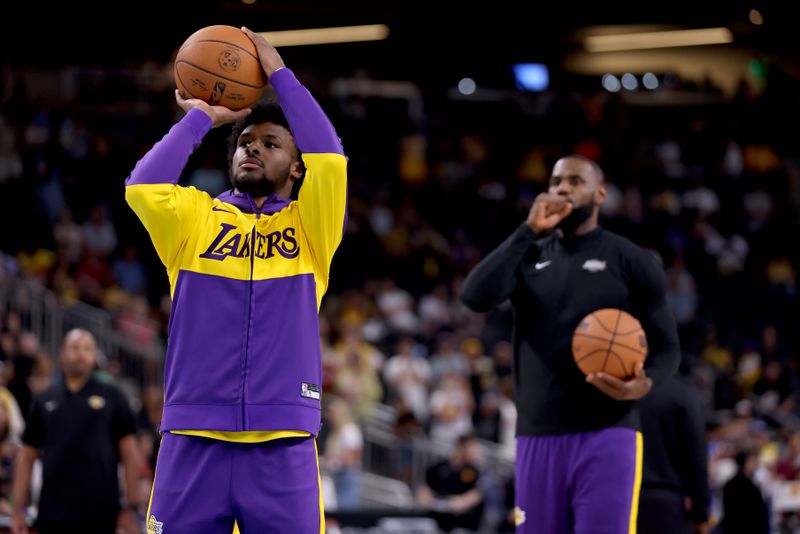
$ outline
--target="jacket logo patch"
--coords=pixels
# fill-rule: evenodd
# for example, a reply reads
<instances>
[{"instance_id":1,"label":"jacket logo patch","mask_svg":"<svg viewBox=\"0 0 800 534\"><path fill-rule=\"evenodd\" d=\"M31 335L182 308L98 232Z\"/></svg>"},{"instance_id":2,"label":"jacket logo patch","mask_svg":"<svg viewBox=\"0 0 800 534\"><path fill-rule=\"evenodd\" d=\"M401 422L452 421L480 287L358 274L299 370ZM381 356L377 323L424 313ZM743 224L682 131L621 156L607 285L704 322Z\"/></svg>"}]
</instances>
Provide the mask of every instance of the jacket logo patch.
<instances>
[{"instance_id":1,"label":"jacket logo patch","mask_svg":"<svg viewBox=\"0 0 800 534\"><path fill-rule=\"evenodd\" d=\"M594 273L606 270L606 262L598 259L590 259L586 260L582 266L582 268L590 272Z\"/></svg>"},{"instance_id":2,"label":"jacket logo patch","mask_svg":"<svg viewBox=\"0 0 800 534\"><path fill-rule=\"evenodd\" d=\"M163 534L163 522L159 522L154 515L151 514L150 518L147 522L147 534Z\"/></svg>"},{"instance_id":3,"label":"jacket logo patch","mask_svg":"<svg viewBox=\"0 0 800 534\"><path fill-rule=\"evenodd\" d=\"M102 397L97 395L93 395L88 398L88 402L89 406L95 410L100 410L106 406L106 400Z\"/></svg>"},{"instance_id":4,"label":"jacket logo patch","mask_svg":"<svg viewBox=\"0 0 800 534\"><path fill-rule=\"evenodd\" d=\"M198 257L211 260L222 261L229 257L239 258L250 257L252 252L257 259L268 259L274 256L276 252L281 256L287 259L295 259L299 254L299 248L295 235L295 228L290 227L267 234L256 233L243 233L238 231L238 226L221 222L219 232L205 251ZM250 243L253 235L255 236L254 246Z\"/></svg>"},{"instance_id":5,"label":"jacket logo patch","mask_svg":"<svg viewBox=\"0 0 800 534\"><path fill-rule=\"evenodd\" d=\"M319 386L313 384L307 383L301 383L301 396L303 397L310 398L316 400L320 400L321 395L321 391Z\"/></svg>"}]
</instances>

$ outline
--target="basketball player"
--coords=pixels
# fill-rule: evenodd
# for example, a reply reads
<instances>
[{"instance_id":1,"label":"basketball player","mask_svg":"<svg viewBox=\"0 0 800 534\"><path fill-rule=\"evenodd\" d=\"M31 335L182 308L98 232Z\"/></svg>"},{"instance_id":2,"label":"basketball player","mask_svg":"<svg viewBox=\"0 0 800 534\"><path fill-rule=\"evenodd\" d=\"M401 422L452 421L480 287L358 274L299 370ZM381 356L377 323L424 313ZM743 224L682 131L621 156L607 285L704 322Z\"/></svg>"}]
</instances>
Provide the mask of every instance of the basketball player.
<instances>
[{"instance_id":1,"label":"basketball player","mask_svg":"<svg viewBox=\"0 0 800 534\"><path fill-rule=\"evenodd\" d=\"M127 182L126 199L149 232L170 279L172 304L165 369L165 402L161 426L162 438L147 522L148 532L231 534L235 520L241 532L324 532L324 524L315 439L320 427L321 364L317 312L327 287L331 260L344 232L346 196L346 160L335 130L317 103L264 38L242 28L256 46L260 62L277 95L280 106L258 104L251 110L234 111L176 95L178 103L187 113L138 163ZM210 129L234 121L229 170L233 189L213 199L201 191L176 185L187 160ZM289 198L293 188L303 178L296 201Z\"/></svg>"},{"instance_id":2,"label":"basketball player","mask_svg":"<svg viewBox=\"0 0 800 534\"><path fill-rule=\"evenodd\" d=\"M538 195L524 224L475 267L464 282L461 297L475 311L485 311L509 297L515 310L514 341L515 397L518 413L515 479L517 533L635 533L638 493L641 477L642 442L634 401L648 394L653 384L675 373L679 359L676 325L666 302L664 276L655 258L625 239L598 227L599 207L607 195L602 171L596 163L581 156L568 156L558 160L552 170L548 192ZM583 316L600 308L622 308L640 320L648 338L650 350L644 369L640 364L627 382L601 372L584 377L571 356L571 337Z\"/></svg>"}]
</instances>

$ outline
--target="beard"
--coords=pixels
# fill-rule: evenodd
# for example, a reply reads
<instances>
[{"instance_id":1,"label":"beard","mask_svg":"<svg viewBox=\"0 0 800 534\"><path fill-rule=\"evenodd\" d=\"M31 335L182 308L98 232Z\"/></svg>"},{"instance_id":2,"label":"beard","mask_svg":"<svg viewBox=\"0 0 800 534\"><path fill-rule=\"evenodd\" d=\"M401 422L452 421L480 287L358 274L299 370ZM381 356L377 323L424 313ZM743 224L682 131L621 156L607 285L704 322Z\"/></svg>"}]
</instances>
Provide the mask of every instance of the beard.
<instances>
[{"instance_id":1,"label":"beard","mask_svg":"<svg viewBox=\"0 0 800 534\"><path fill-rule=\"evenodd\" d=\"M275 180L271 180L267 178L265 171L262 168L260 173L245 172L231 173L231 180L236 190L241 193L248 193L255 197L266 197L274 194L284 186L290 177L288 169L284 175Z\"/></svg>"},{"instance_id":2,"label":"beard","mask_svg":"<svg viewBox=\"0 0 800 534\"><path fill-rule=\"evenodd\" d=\"M556 228L562 231L564 235L570 236L575 234L578 228L592 216L595 206L591 203L587 203L579 206L574 206L570 214L557 224Z\"/></svg>"}]
</instances>

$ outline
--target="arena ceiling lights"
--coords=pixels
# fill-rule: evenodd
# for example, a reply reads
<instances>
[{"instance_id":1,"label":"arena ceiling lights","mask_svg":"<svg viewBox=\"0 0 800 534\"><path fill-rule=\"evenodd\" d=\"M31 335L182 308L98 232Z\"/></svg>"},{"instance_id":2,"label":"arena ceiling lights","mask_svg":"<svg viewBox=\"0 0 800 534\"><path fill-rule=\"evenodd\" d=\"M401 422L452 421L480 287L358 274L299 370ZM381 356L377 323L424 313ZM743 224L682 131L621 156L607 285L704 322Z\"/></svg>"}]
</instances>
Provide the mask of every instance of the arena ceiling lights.
<instances>
[{"instance_id":1,"label":"arena ceiling lights","mask_svg":"<svg viewBox=\"0 0 800 534\"><path fill-rule=\"evenodd\" d=\"M603 35L588 35L583 38L583 45L588 52L605 52L663 48L723 44L732 43L733 35L729 29L722 27L715 28L693 29L609 34Z\"/></svg>"},{"instance_id":2,"label":"arena ceiling lights","mask_svg":"<svg viewBox=\"0 0 800 534\"><path fill-rule=\"evenodd\" d=\"M389 36L389 27L384 24L367 25L334 27L264 32L259 32L268 42L277 48L292 46L313 45L383 40Z\"/></svg>"}]
</instances>

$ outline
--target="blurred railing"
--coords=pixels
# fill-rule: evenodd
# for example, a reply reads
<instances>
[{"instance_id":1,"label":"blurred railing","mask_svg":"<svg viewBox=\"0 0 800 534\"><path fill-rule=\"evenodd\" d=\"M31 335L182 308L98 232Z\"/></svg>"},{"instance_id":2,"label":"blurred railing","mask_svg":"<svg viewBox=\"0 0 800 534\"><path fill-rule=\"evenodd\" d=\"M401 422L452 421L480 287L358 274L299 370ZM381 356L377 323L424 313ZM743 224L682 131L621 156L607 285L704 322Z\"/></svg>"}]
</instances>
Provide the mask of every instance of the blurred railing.
<instances>
[{"instance_id":1,"label":"blurred railing","mask_svg":"<svg viewBox=\"0 0 800 534\"><path fill-rule=\"evenodd\" d=\"M114 366L120 375L132 380L141 388L162 383L164 351L163 344L158 340L147 346L135 343L113 330L113 317L108 311L80 302L67 305L60 302L52 291L41 285L38 281L15 277L0 277L0 314L17 313L24 329L32 333L40 340L43 349L53 358L57 357L61 341L65 333L74 328L81 328L93 332L106 367ZM157 324L151 320L151 327L158 332Z\"/></svg>"},{"instance_id":2,"label":"blurred railing","mask_svg":"<svg viewBox=\"0 0 800 534\"><path fill-rule=\"evenodd\" d=\"M394 424L397 416L395 408L379 403L362 425L364 435L363 470L369 472L405 481L412 489L424 483L426 470L434 464L448 458L453 448L447 444L435 441L423 434L416 435L410 438L402 438L395 435ZM514 460L505 453L499 444L479 439L482 451L483 469L502 478L510 477L513 473Z\"/></svg>"}]
</instances>

